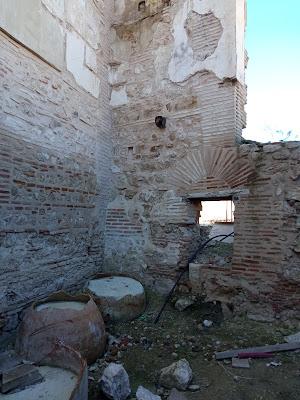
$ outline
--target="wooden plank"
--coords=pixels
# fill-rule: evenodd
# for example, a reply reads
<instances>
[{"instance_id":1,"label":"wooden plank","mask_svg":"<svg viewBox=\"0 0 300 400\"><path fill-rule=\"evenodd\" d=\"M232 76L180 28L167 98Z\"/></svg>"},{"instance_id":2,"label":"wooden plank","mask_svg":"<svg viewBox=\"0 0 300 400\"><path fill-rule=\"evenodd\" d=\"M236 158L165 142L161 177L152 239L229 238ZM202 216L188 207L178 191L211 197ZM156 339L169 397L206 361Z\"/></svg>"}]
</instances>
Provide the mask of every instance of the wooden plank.
<instances>
[{"instance_id":1,"label":"wooden plank","mask_svg":"<svg viewBox=\"0 0 300 400\"><path fill-rule=\"evenodd\" d=\"M286 343L273 345L269 345L263 346L240 349L229 350L227 351L215 353L215 356L216 360L220 360L228 358L234 358L239 356L239 354L248 353L259 353L257 352L266 353L281 352L286 351L290 351L300 349L300 342L296 343Z\"/></svg>"},{"instance_id":2,"label":"wooden plank","mask_svg":"<svg viewBox=\"0 0 300 400\"><path fill-rule=\"evenodd\" d=\"M2 393L6 393L12 390L19 389L23 389L27 386L29 386L42 381L44 379L39 372L38 368L32 365L27 364L23 364L3 373L2 376L2 385L1 389Z\"/></svg>"}]
</instances>

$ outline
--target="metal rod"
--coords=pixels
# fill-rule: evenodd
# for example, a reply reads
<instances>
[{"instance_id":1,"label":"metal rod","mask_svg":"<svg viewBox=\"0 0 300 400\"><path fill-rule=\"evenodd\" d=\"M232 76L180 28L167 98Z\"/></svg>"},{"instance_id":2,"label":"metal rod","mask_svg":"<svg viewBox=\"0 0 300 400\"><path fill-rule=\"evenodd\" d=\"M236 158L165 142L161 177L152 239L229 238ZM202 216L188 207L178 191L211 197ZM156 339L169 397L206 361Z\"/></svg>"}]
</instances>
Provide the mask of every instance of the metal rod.
<instances>
[{"instance_id":1,"label":"metal rod","mask_svg":"<svg viewBox=\"0 0 300 400\"><path fill-rule=\"evenodd\" d=\"M221 242L227 238L234 235L234 232L233 232L227 235L218 235L211 238L204 242L204 244L200 246L190 259L189 258L187 267L180 273L176 280L174 285L167 296L163 305L154 321L155 324L159 322L161 316L167 304L171 298L178 284L182 278L184 274L188 271L189 265L197 257L198 253L201 253L208 244L213 240L219 237L223 238L217 242Z\"/></svg>"}]
</instances>

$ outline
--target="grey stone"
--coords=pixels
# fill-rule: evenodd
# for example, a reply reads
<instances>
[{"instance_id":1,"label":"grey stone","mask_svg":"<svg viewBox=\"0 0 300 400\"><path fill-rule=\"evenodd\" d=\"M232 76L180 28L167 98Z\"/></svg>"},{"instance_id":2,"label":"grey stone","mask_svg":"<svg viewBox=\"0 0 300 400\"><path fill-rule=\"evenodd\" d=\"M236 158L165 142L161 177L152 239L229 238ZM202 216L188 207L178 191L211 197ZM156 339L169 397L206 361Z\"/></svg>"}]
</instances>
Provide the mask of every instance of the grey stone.
<instances>
[{"instance_id":1,"label":"grey stone","mask_svg":"<svg viewBox=\"0 0 300 400\"><path fill-rule=\"evenodd\" d=\"M199 386L201 385L190 385L188 388L189 391L194 392L199 391L201 387Z\"/></svg>"},{"instance_id":2,"label":"grey stone","mask_svg":"<svg viewBox=\"0 0 300 400\"><path fill-rule=\"evenodd\" d=\"M110 399L115 400L125 400L130 395L131 391L128 374L127 373L123 366L119 364L112 363L107 367L106 367L101 378L99 382L101 391Z\"/></svg>"},{"instance_id":3,"label":"grey stone","mask_svg":"<svg viewBox=\"0 0 300 400\"><path fill-rule=\"evenodd\" d=\"M289 343L300 342L300 332L297 333L292 335L287 336L284 338L287 343Z\"/></svg>"},{"instance_id":4,"label":"grey stone","mask_svg":"<svg viewBox=\"0 0 300 400\"><path fill-rule=\"evenodd\" d=\"M160 385L168 389L175 388L181 390L186 390L190 383L192 379L193 374L189 364L186 359L182 359L167 367L162 369L160 374L159 381Z\"/></svg>"},{"instance_id":5,"label":"grey stone","mask_svg":"<svg viewBox=\"0 0 300 400\"><path fill-rule=\"evenodd\" d=\"M99 306L101 311L104 316L108 316L112 320L119 321L117 320L127 321L136 318L144 311L145 305L145 292L142 284L138 281L129 277L117 276L110 276L92 280L88 282L88 291L99 300Z\"/></svg>"},{"instance_id":6,"label":"grey stone","mask_svg":"<svg viewBox=\"0 0 300 400\"><path fill-rule=\"evenodd\" d=\"M139 386L137 391L136 394L136 399L139 400L161 400L161 397L152 393L152 392L148 390L142 386Z\"/></svg>"},{"instance_id":7,"label":"grey stone","mask_svg":"<svg viewBox=\"0 0 300 400\"><path fill-rule=\"evenodd\" d=\"M204 320L203 322L203 326L205 326L207 328L211 327L213 324L213 322L209 320Z\"/></svg>"},{"instance_id":8,"label":"grey stone","mask_svg":"<svg viewBox=\"0 0 300 400\"><path fill-rule=\"evenodd\" d=\"M189 307L194 304L194 300L190 298L181 298L177 300L175 304L175 308L180 311L183 311Z\"/></svg>"},{"instance_id":9,"label":"grey stone","mask_svg":"<svg viewBox=\"0 0 300 400\"><path fill-rule=\"evenodd\" d=\"M235 368L246 368L246 369L250 368L249 360L247 359L232 358L232 367Z\"/></svg>"}]
</instances>

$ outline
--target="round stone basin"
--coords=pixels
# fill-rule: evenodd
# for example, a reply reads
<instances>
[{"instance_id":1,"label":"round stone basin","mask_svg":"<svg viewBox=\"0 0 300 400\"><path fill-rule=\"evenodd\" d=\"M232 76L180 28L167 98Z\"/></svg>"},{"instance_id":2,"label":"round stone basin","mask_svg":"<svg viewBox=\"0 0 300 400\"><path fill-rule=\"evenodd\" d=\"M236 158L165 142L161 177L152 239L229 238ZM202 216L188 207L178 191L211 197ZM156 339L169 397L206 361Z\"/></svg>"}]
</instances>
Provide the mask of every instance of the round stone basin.
<instances>
[{"instance_id":1,"label":"round stone basin","mask_svg":"<svg viewBox=\"0 0 300 400\"><path fill-rule=\"evenodd\" d=\"M35 309L37 310L35 311L40 311L46 309L58 309L63 310L61 309L66 309L79 310L77 311L83 310L86 304L81 302L69 301L60 301L54 302L50 302L37 305Z\"/></svg>"},{"instance_id":2,"label":"round stone basin","mask_svg":"<svg viewBox=\"0 0 300 400\"><path fill-rule=\"evenodd\" d=\"M38 367L39 371L43 378L43 381L28 387L21 391L15 393L9 394L0 394L0 399L7 400L69 400L77 384L77 378L76 374L70 371L65 369L47 366Z\"/></svg>"},{"instance_id":3,"label":"round stone basin","mask_svg":"<svg viewBox=\"0 0 300 400\"><path fill-rule=\"evenodd\" d=\"M113 276L109 277L105 277L89 281L88 286L88 290L97 300L100 309L103 315L115 321L121 320L126 321L135 319L144 311L146 299L145 298L145 292L142 284L138 281L129 277L117 276Z\"/></svg>"}]
</instances>

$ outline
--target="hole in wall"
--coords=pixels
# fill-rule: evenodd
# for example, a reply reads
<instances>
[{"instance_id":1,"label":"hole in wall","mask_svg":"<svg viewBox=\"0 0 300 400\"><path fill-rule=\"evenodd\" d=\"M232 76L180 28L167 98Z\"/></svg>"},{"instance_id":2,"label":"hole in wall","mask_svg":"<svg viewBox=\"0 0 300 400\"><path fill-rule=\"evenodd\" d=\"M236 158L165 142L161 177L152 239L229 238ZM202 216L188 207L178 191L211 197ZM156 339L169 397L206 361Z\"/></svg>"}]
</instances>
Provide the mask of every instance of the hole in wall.
<instances>
[{"instance_id":1,"label":"hole in wall","mask_svg":"<svg viewBox=\"0 0 300 400\"><path fill-rule=\"evenodd\" d=\"M134 147L130 146L128 148L128 158L129 160L133 159Z\"/></svg>"},{"instance_id":2,"label":"hole in wall","mask_svg":"<svg viewBox=\"0 0 300 400\"><path fill-rule=\"evenodd\" d=\"M228 198L226 199L215 199L209 200L193 199L192 202L197 211L197 221L200 227L206 232L208 239L215 238L202 253L197 256L196 263L213 265L222 268L231 266L233 252L234 235L224 238L225 235L230 235L234 230L234 213L235 207L232 198Z\"/></svg>"},{"instance_id":3,"label":"hole in wall","mask_svg":"<svg viewBox=\"0 0 300 400\"><path fill-rule=\"evenodd\" d=\"M210 232L210 237L223 234L227 235L234 231L234 211L235 209L233 199L223 200L201 201L201 208L199 218L199 225L211 227ZM225 243L233 243L233 236L224 240Z\"/></svg>"},{"instance_id":4,"label":"hole in wall","mask_svg":"<svg viewBox=\"0 0 300 400\"><path fill-rule=\"evenodd\" d=\"M155 121L156 126L161 129L165 129L166 127L166 118L162 116L156 116Z\"/></svg>"},{"instance_id":5,"label":"hole in wall","mask_svg":"<svg viewBox=\"0 0 300 400\"><path fill-rule=\"evenodd\" d=\"M146 2L144 1L140 1L138 4L138 11L143 12L145 11L146 7Z\"/></svg>"}]
</instances>

